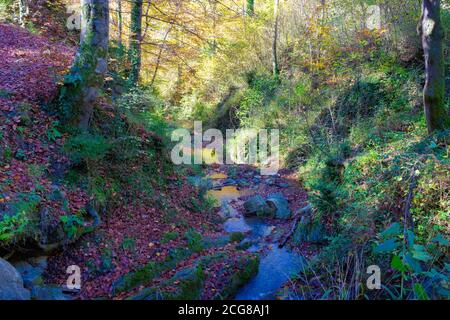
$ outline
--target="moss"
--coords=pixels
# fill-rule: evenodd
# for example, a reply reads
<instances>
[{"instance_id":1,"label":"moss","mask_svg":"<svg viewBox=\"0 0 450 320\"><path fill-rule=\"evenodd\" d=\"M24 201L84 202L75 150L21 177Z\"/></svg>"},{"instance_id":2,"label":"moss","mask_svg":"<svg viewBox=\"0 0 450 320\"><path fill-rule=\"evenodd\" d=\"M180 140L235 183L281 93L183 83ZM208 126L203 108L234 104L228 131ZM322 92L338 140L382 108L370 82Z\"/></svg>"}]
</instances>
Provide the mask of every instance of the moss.
<instances>
[{"instance_id":1,"label":"moss","mask_svg":"<svg viewBox=\"0 0 450 320\"><path fill-rule=\"evenodd\" d=\"M129 291L137 287L148 284L163 272L170 269L174 268L178 262L189 257L193 252L184 248L176 248L170 252L169 258L164 262L156 262L152 261L148 263L143 267L140 268L133 272L127 274L118 279L113 285L112 292L113 295L123 292Z\"/></svg>"},{"instance_id":2,"label":"moss","mask_svg":"<svg viewBox=\"0 0 450 320\"><path fill-rule=\"evenodd\" d=\"M242 241L245 237L245 235L241 232L235 232L230 235L230 242L236 242L238 243Z\"/></svg>"},{"instance_id":3,"label":"moss","mask_svg":"<svg viewBox=\"0 0 450 320\"><path fill-rule=\"evenodd\" d=\"M233 274L226 287L222 289L220 293L215 296L215 300L225 300L234 298L240 288L241 288L251 280L258 273L260 260L258 256L252 256L245 256L240 258L238 262L239 270Z\"/></svg>"},{"instance_id":4,"label":"moss","mask_svg":"<svg viewBox=\"0 0 450 320\"><path fill-rule=\"evenodd\" d=\"M146 288L142 290L136 295L130 298L130 300L196 300L200 299L204 283L205 276L201 262L192 267L186 268L180 271L169 280L157 287ZM176 289L173 291L173 286L176 282Z\"/></svg>"}]
</instances>

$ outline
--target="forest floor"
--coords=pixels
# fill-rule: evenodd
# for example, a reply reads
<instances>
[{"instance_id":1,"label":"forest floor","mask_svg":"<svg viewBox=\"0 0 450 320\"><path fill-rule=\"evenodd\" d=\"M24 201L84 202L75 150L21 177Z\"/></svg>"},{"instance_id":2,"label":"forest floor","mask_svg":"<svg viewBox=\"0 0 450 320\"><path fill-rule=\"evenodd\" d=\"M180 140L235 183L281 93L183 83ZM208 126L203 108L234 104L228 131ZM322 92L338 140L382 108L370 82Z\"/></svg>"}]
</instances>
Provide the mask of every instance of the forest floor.
<instances>
[{"instance_id":1,"label":"forest floor","mask_svg":"<svg viewBox=\"0 0 450 320\"><path fill-rule=\"evenodd\" d=\"M241 288L245 283L232 278L236 274L241 273L247 282L246 271L248 259L258 253L264 256L268 247L262 247L252 252L238 248L242 238L232 239L236 232L226 232L224 225L225 219L219 215L223 208L217 207L208 213L192 209L193 194L197 192L184 176L174 175L166 189L155 191L168 202L161 208L125 201L123 205L108 213L100 227L73 244L67 246L48 257L48 266L45 272L45 284L64 286L67 278L66 270L68 266L77 265L82 269L82 291L71 298L80 299L105 298L122 299L130 297L147 288L164 288L165 292L174 293L180 285L179 273L209 258L208 263L203 265L202 290L195 298L208 299L223 297L226 287L234 281ZM61 216L65 213L50 196L56 185L67 196L70 212L78 212L90 199L85 191L66 187L61 180L61 168L68 168L69 160L62 150L66 136L54 128L58 119L48 114L44 107L57 96L59 83L69 68L75 53L75 48L52 42L17 27L1 24L0 29L0 110L1 148L8 151L8 161L0 167L0 210L7 210L9 204L26 194L37 194L44 200L39 204L56 208L55 212ZM283 170L275 177L260 177L255 169L245 166L231 167L225 166L205 168L205 175L223 174L222 179L214 179L214 183L223 184L229 177L235 180L227 185L236 188L237 196L230 203L241 216L243 212L242 203L252 195L258 194L264 196L281 191L289 202L290 211L295 212L306 204L307 195L291 172ZM150 262L163 265L169 261L173 262L172 266L144 279L139 279L123 292L112 292L120 279L140 270ZM268 219L265 223L270 226L271 231L259 240L276 244L292 229L293 217L287 220ZM174 257L180 248L189 248L190 252L181 258ZM245 191L238 189L236 180L246 181ZM302 253L308 256L308 247ZM233 288L233 296L238 288Z\"/></svg>"}]
</instances>

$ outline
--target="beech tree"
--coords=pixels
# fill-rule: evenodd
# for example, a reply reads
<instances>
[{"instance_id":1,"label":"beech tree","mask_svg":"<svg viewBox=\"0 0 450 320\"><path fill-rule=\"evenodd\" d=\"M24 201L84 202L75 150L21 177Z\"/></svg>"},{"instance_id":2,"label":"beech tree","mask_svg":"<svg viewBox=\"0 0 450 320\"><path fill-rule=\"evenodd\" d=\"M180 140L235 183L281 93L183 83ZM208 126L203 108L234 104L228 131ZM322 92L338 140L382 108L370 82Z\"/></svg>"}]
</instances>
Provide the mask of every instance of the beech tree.
<instances>
[{"instance_id":1,"label":"beech tree","mask_svg":"<svg viewBox=\"0 0 450 320\"><path fill-rule=\"evenodd\" d=\"M93 113L93 106L103 85L106 72L107 72L107 64L109 33L109 0L81 0L81 29L80 46L70 73L66 76L64 85L60 99L63 109L63 116L70 122L77 125L81 130L86 131L89 127L89 123Z\"/></svg>"},{"instance_id":2,"label":"beech tree","mask_svg":"<svg viewBox=\"0 0 450 320\"><path fill-rule=\"evenodd\" d=\"M247 0L247 5L246 9L247 9L246 11L248 16L253 16L254 14L254 8L255 0Z\"/></svg>"},{"instance_id":3,"label":"beech tree","mask_svg":"<svg viewBox=\"0 0 450 320\"><path fill-rule=\"evenodd\" d=\"M273 70L273 75L277 78L279 74L278 57L277 48L278 38L278 34L279 14L279 0L274 0L274 17L273 38L272 48Z\"/></svg>"},{"instance_id":4,"label":"beech tree","mask_svg":"<svg viewBox=\"0 0 450 320\"><path fill-rule=\"evenodd\" d=\"M445 73L443 48L444 34L440 16L440 0L423 0L422 5L422 14L419 26L419 33L421 37L425 60L426 74L426 83L424 89L424 104L425 116L429 133L433 133L435 130L444 129L449 125L448 111L445 105Z\"/></svg>"},{"instance_id":5,"label":"beech tree","mask_svg":"<svg viewBox=\"0 0 450 320\"><path fill-rule=\"evenodd\" d=\"M129 47L129 57L131 68L129 77L129 81L131 85L136 85L139 81L139 77L141 66L141 60L142 62L141 53L142 29L142 16L143 0L133 0L131 14L131 31Z\"/></svg>"}]
</instances>

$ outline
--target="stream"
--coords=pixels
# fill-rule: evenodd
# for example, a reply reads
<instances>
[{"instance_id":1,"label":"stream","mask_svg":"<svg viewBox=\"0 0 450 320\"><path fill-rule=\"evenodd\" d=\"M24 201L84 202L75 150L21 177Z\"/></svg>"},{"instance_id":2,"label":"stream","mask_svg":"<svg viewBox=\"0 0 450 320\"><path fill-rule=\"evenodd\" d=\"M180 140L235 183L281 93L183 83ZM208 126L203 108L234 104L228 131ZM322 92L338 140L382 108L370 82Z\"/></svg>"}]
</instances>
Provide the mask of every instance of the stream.
<instances>
[{"instance_id":1,"label":"stream","mask_svg":"<svg viewBox=\"0 0 450 320\"><path fill-rule=\"evenodd\" d=\"M304 265L304 261L301 256L284 248L279 248L278 243L267 241L266 238L271 235L275 228L264 219L260 218L246 218L232 206L231 202L238 199L242 196L252 193L250 189L240 189L234 185L228 185L218 189L209 191L209 194L217 199L221 205L221 209L220 214L225 220L223 227L227 233L241 232L246 235L243 242L250 242L253 244L246 250L249 252L260 252L260 262L258 274L243 287L238 293L235 298L237 300L269 300L276 299L276 294L282 286L290 280L291 276L299 273ZM226 174L216 173L208 177L214 181L228 178Z\"/></svg>"}]
</instances>

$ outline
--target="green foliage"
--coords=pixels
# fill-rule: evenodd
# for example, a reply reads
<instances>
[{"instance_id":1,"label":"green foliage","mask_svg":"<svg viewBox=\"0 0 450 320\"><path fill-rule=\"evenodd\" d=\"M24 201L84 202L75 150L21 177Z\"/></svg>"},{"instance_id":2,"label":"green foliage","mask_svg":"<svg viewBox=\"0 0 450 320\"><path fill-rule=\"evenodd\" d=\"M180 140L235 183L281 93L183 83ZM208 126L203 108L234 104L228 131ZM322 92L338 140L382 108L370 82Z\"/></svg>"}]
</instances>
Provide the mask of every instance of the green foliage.
<instances>
[{"instance_id":1,"label":"green foliage","mask_svg":"<svg viewBox=\"0 0 450 320\"><path fill-rule=\"evenodd\" d=\"M187 242L188 248L194 252L201 252L204 248L204 247L202 239L202 235L193 229L191 229L186 232L184 236Z\"/></svg>"},{"instance_id":2,"label":"green foliage","mask_svg":"<svg viewBox=\"0 0 450 320\"><path fill-rule=\"evenodd\" d=\"M87 133L83 133L78 135L73 136L67 139L64 146L65 150L69 153L71 160L77 163L84 161L97 161L103 159L110 148L110 144L106 138L100 135L94 135Z\"/></svg>"},{"instance_id":3,"label":"green foliage","mask_svg":"<svg viewBox=\"0 0 450 320\"><path fill-rule=\"evenodd\" d=\"M434 237L434 241L430 241L425 245L418 244L416 236L412 230L403 230L399 223L393 223L391 226L379 234L379 244L373 250L375 254L387 254L392 256L390 267L397 272L386 281L390 284L389 291L390 297L396 299L411 298L412 294L416 299L423 300L441 298L449 298L449 287L450 273L447 269L448 259L447 253L450 246L450 242L442 234L438 234Z\"/></svg>"},{"instance_id":4,"label":"green foliage","mask_svg":"<svg viewBox=\"0 0 450 320\"><path fill-rule=\"evenodd\" d=\"M47 131L47 137L49 141L54 142L58 139L62 137L62 135L60 131L58 129L59 123L58 121L54 121L52 124L52 125Z\"/></svg>"},{"instance_id":5,"label":"green foliage","mask_svg":"<svg viewBox=\"0 0 450 320\"><path fill-rule=\"evenodd\" d=\"M136 245L136 239L135 239L131 237L126 237L122 242L122 246L123 250L129 251L134 250L134 249Z\"/></svg>"},{"instance_id":6,"label":"green foliage","mask_svg":"<svg viewBox=\"0 0 450 320\"><path fill-rule=\"evenodd\" d=\"M33 236L32 227L36 221L35 215L39 204L41 200L41 198L35 194L32 193L28 194L20 194L12 206L11 213L6 213L0 217L0 240L4 246L11 244L16 243L24 239L29 236Z\"/></svg>"},{"instance_id":7,"label":"green foliage","mask_svg":"<svg viewBox=\"0 0 450 320\"><path fill-rule=\"evenodd\" d=\"M82 227L84 222L82 218L76 215L63 215L65 216L60 216L60 221L62 222L64 230L69 239L72 239L76 237Z\"/></svg>"},{"instance_id":8,"label":"green foliage","mask_svg":"<svg viewBox=\"0 0 450 320\"><path fill-rule=\"evenodd\" d=\"M168 232L164 234L161 240L161 243L164 244L165 244L173 240L177 239L180 235L178 232L174 231L170 232Z\"/></svg>"}]
</instances>

